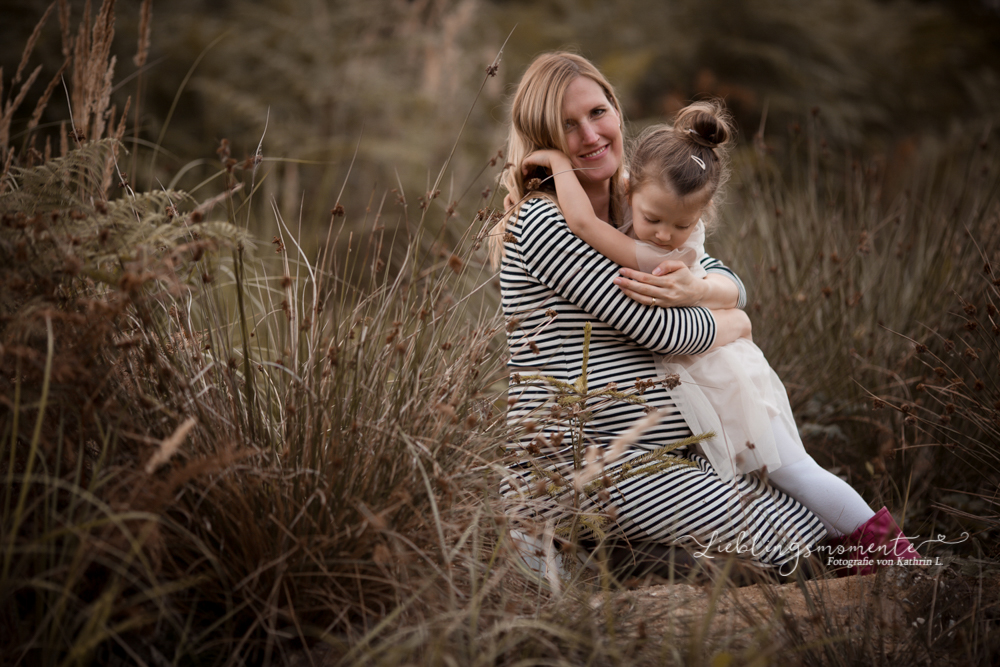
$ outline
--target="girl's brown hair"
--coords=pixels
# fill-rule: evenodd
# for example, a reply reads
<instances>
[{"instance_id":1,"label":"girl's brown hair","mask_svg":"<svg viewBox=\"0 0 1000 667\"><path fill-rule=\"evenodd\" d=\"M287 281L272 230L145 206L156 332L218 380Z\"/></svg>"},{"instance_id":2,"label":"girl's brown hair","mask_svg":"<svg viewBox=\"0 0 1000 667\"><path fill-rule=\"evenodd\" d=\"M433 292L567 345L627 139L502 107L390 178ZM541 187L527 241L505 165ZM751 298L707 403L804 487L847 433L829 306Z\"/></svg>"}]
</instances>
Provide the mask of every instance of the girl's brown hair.
<instances>
[{"instance_id":1,"label":"girl's brown hair","mask_svg":"<svg viewBox=\"0 0 1000 667\"><path fill-rule=\"evenodd\" d=\"M731 117L720 103L713 100L692 103L677 113L673 125L655 125L645 129L634 142L629 166L629 192L634 193L650 182L668 188L681 197L696 193L705 193L708 197L713 212L722 188L729 177L729 149L734 140L735 130Z\"/></svg>"},{"instance_id":2,"label":"girl's brown hair","mask_svg":"<svg viewBox=\"0 0 1000 667\"><path fill-rule=\"evenodd\" d=\"M589 78L598 84L621 119L621 106L610 83L590 61L578 55L567 52L551 52L536 57L521 78L511 106L511 118L506 155L507 165L500 177L500 182L517 202L527 193L525 181L520 169L521 161L532 152L543 149L555 149L568 152L562 115L563 102L566 90L574 79L581 76ZM625 191L623 169L620 165L611 178L609 214L611 223L617 226L622 223ZM490 243L491 256L497 263L503 254L503 234L507 221L506 216L491 230ZM537 191L543 196L555 199L550 178L548 191Z\"/></svg>"}]
</instances>

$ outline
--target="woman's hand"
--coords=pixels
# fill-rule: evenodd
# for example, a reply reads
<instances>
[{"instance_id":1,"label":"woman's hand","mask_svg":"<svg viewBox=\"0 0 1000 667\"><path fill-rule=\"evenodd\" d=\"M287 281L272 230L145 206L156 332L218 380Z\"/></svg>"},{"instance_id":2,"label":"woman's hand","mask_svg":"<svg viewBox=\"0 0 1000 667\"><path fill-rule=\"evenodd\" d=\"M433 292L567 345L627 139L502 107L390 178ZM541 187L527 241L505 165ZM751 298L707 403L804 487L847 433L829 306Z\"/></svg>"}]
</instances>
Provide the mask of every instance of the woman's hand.
<instances>
[{"instance_id":1,"label":"woman's hand","mask_svg":"<svg viewBox=\"0 0 1000 667\"><path fill-rule=\"evenodd\" d=\"M748 315L742 310L734 308L711 311L716 324L716 337L711 349L715 349L731 343L741 338L746 338L752 342L752 326Z\"/></svg>"},{"instance_id":2,"label":"woman's hand","mask_svg":"<svg viewBox=\"0 0 1000 667\"><path fill-rule=\"evenodd\" d=\"M734 282L722 275L710 274L703 279L696 278L684 263L676 260L665 260L650 274L626 268L620 270L620 276L613 281L627 296L644 305L653 305L665 307L684 307L699 306L722 309L736 307L740 292Z\"/></svg>"},{"instance_id":3,"label":"woman's hand","mask_svg":"<svg viewBox=\"0 0 1000 667\"><path fill-rule=\"evenodd\" d=\"M614 282L627 296L644 305L655 305L665 307L684 307L701 305L707 291L707 286L704 280L695 278L683 261L667 260L653 271L662 270L662 275L649 274L623 267L620 271L620 276L615 278Z\"/></svg>"}]
</instances>

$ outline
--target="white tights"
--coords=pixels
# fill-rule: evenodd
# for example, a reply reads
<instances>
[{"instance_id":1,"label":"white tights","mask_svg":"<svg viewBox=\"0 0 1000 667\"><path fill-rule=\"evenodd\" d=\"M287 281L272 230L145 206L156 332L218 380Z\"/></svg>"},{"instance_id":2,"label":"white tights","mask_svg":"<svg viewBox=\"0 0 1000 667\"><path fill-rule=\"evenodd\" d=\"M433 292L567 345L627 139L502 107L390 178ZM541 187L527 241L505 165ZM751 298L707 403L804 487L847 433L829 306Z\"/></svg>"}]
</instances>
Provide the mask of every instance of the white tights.
<instances>
[{"instance_id":1,"label":"white tights","mask_svg":"<svg viewBox=\"0 0 1000 667\"><path fill-rule=\"evenodd\" d=\"M779 455L782 460L782 467L768 474L771 484L797 500L818 516L832 538L851 533L875 514L855 490L843 480L818 465L792 437L778 419L773 419L771 423Z\"/></svg>"}]
</instances>

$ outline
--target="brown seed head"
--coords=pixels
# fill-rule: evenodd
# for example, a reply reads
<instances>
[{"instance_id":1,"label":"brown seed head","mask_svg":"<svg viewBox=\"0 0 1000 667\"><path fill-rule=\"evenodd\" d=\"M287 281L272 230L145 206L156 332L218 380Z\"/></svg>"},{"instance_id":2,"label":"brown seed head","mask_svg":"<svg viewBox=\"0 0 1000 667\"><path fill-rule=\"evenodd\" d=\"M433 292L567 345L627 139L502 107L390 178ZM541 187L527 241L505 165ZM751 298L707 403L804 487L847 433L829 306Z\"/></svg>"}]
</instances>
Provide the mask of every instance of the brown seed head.
<instances>
[{"instance_id":1,"label":"brown seed head","mask_svg":"<svg viewBox=\"0 0 1000 667\"><path fill-rule=\"evenodd\" d=\"M655 381L640 378L636 378L634 386L638 394L640 395L644 394L647 390L652 388L656 385Z\"/></svg>"},{"instance_id":2,"label":"brown seed head","mask_svg":"<svg viewBox=\"0 0 1000 667\"><path fill-rule=\"evenodd\" d=\"M678 374L670 374L665 377L662 383L664 388L668 390L672 390L681 385L681 381Z\"/></svg>"}]
</instances>

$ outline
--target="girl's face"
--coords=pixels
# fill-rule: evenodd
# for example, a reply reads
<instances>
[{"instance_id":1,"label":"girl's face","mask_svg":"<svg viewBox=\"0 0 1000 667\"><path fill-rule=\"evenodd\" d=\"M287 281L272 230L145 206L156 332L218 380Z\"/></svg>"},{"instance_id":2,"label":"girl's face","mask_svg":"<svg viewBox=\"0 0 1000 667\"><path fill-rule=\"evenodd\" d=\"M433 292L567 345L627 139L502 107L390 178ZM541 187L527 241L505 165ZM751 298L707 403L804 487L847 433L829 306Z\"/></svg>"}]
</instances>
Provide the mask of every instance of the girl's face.
<instances>
[{"instance_id":1,"label":"girl's face","mask_svg":"<svg viewBox=\"0 0 1000 667\"><path fill-rule=\"evenodd\" d=\"M676 249L687 241L712 198L707 192L701 191L682 197L677 196L671 189L650 181L630 196L634 234L637 239L650 243L668 251Z\"/></svg>"},{"instance_id":2,"label":"girl's face","mask_svg":"<svg viewBox=\"0 0 1000 667\"><path fill-rule=\"evenodd\" d=\"M579 76L569 84L564 95L562 110L563 129L567 146L567 154L581 183L586 187L587 183L596 184L609 181L622 162L623 146L620 118L614 107L607 99L600 85L589 77Z\"/></svg>"}]
</instances>

